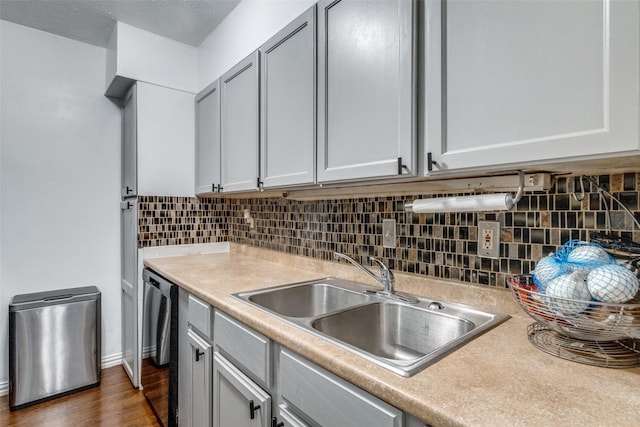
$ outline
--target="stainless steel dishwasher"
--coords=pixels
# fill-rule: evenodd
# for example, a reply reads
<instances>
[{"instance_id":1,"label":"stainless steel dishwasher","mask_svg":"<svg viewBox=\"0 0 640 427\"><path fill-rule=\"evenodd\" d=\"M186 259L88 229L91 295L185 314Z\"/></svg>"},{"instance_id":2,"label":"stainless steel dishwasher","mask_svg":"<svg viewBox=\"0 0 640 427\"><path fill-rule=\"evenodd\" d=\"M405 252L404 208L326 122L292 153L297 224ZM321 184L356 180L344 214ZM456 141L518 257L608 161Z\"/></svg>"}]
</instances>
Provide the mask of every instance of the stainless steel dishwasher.
<instances>
[{"instance_id":1,"label":"stainless steel dishwasher","mask_svg":"<svg viewBox=\"0 0 640 427\"><path fill-rule=\"evenodd\" d=\"M11 411L57 397L99 385L101 370L101 292L94 286L76 288L17 295L12 298L9 305L9 403Z\"/></svg>"},{"instance_id":2,"label":"stainless steel dishwasher","mask_svg":"<svg viewBox=\"0 0 640 427\"><path fill-rule=\"evenodd\" d=\"M143 392L159 422L165 427L177 426L178 380L178 348L177 344L178 300L178 287L150 269L143 269L144 288L143 335L143 359L141 365L141 383Z\"/></svg>"}]
</instances>

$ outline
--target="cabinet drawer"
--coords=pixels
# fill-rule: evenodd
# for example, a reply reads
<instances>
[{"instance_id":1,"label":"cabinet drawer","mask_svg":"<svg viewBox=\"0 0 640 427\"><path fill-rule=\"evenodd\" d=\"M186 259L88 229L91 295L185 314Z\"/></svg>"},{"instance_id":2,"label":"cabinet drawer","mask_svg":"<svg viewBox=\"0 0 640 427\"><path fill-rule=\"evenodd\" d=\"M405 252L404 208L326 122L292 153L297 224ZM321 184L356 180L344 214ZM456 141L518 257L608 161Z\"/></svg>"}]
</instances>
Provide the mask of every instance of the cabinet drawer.
<instances>
[{"instance_id":1,"label":"cabinet drawer","mask_svg":"<svg viewBox=\"0 0 640 427\"><path fill-rule=\"evenodd\" d=\"M211 324L212 314L212 308L209 304L190 294L188 298L188 322L208 339L212 339L211 331L212 332Z\"/></svg>"},{"instance_id":2,"label":"cabinet drawer","mask_svg":"<svg viewBox=\"0 0 640 427\"><path fill-rule=\"evenodd\" d=\"M266 337L226 315L216 311L214 327L215 344L220 350L223 353L234 360L235 364L239 366L245 373L267 388L271 386L271 341Z\"/></svg>"},{"instance_id":3,"label":"cabinet drawer","mask_svg":"<svg viewBox=\"0 0 640 427\"><path fill-rule=\"evenodd\" d=\"M288 407L305 416L317 424L325 426L399 427L403 426L403 412L371 395L342 379L283 348L280 354L280 389L282 397L286 402Z\"/></svg>"}]
</instances>

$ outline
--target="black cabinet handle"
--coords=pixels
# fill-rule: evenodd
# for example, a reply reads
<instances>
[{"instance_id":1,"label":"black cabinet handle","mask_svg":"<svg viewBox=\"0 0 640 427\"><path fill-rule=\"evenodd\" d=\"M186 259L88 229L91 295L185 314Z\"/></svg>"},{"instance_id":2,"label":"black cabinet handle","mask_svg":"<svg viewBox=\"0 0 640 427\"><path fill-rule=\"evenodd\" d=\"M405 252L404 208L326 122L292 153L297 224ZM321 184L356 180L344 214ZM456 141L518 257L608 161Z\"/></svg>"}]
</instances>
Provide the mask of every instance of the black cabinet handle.
<instances>
[{"instance_id":1,"label":"black cabinet handle","mask_svg":"<svg viewBox=\"0 0 640 427\"><path fill-rule=\"evenodd\" d=\"M200 351L200 349L198 348L196 348L195 360L197 363L200 359L200 356L204 355L205 353L204 351Z\"/></svg>"},{"instance_id":2,"label":"black cabinet handle","mask_svg":"<svg viewBox=\"0 0 640 427\"><path fill-rule=\"evenodd\" d=\"M278 423L276 417L274 417L272 418L271 427L284 427L284 422L282 422Z\"/></svg>"},{"instance_id":3,"label":"black cabinet handle","mask_svg":"<svg viewBox=\"0 0 640 427\"><path fill-rule=\"evenodd\" d=\"M252 400L250 400L249 405L250 415L250 419L255 419L255 411L256 411L262 407L259 405L254 405L254 401Z\"/></svg>"},{"instance_id":4,"label":"black cabinet handle","mask_svg":"<svg viewBox=\"0 0 640 427\"><path fill-rule=\"evenodd\" d=\"M427 154L427 170L432 172L434 164L435 165L437 165L437 161L433 160L431 151L430 153L429 151Z\"/></svg>"},{"instance_id":5,"label":"black cabinet handle","mask_svg":"<svg viewBox=\"0 0 640 427\"><path fill-rule=\"evenodd\" d=\"M128 194L132 192L134 190L128 186L126 186L126 194Z\"/></svg>"},{"instance_id":6,"label":"black cabinet handle","mask_svg":"<svg viewBox=\"0 0 640 427\"><path fill-rule=\"evenodd\" d=\"M398 175L402 175L403 174L403 170L407 170L407 172L409 171L408 167L403 162L402 157L398 157L397 162L397 169Z\"/></svg>"},{"instance_id":7,"label":"black cabinet handle","mask_svg":"<svg viewBox=\"0 0 640 427\"><path fill-rule=\"evenodd\" d=\"M212 185L212 192L216 192L217 186L215 183L213 184Z\"/></svg>"}]
</instances>

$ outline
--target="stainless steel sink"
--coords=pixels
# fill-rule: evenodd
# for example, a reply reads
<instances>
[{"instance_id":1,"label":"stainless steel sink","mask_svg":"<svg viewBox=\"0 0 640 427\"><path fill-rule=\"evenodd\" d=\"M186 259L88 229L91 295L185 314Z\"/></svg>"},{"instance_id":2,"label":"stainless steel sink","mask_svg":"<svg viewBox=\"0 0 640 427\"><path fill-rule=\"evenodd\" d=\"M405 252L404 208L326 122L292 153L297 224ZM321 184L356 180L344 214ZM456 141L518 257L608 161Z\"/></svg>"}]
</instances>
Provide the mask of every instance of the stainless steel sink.
<instances>
[{"instance_id":1,"label":"stainless steel sink","mask_svg":"<svg viewBox=\"0 0 640 427\"><path fill-rule=\"evenodd\" d=\"M377 356L384 358L402 361L408 361L420 358L446 345L473 330L476 326L472 321L462 318L436 313L423 309L395 303L375 303L318 319L312 322L312 327L322 333Z\"/></svg>"},{"instance_id":2,"label":"stainless steel sink","mask_svg":"<svg viewBox=\"0 0 640 427\"><path fill-rule=\"evenodd\" d=\"M249 301L271 311L284 316L297 318L304 317L314 317L371 301L371 296L365 294L360 291L349 290L344 287L345 282L341 282L343 287L335 286L336 280L329 278L321 281L315 281L258 291L248 296Z\"/></svg>"},{"instance_id":3,"label":"stainless steel sink","mask_svg":"<svg viewBox=\"0 0 640 427\"><path fill-rule=\"evenodd\" d=\"M333 278L299 283L256 291L239 293L234 296L254 306L267 311L291 323L403 376L411 376L442 358L486 331L508 319L507 315L484 312L461 304L439 302L425 298L418 298L418 303L413 304L400 302L371 293L375 288L362 284Z\"/></svg>"}]
</instances>

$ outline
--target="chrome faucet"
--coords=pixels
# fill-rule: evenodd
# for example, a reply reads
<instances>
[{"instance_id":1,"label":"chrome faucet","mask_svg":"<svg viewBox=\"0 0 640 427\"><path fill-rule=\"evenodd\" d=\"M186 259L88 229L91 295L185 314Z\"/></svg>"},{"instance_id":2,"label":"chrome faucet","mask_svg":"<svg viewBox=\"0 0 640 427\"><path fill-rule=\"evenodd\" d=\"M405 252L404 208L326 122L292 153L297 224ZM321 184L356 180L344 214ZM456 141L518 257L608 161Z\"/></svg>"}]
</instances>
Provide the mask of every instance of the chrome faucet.
<instances>
[{"instance_id":1,"label":"chrome faucet","mask_svg":"<svg viewBox=\"0 0 640 427\"><path fill-rule=\"evenodd\" d=\"M333 257L337 259L341 258L346 260L363 271L376 281L382 285L384 294L390 295L394 293L394 278L393 274L385 264L376 258L372 257L368 258L380 267L380 276L377 276L368 269L347 255L341 253L335 252Z\"/></svg>"},{"instance_id":2,"label":"chrome faucet","mask_svg":"<svg viewBox=\"0 0 640 427\"><path fill-rule=\"evenodd\" d=\"M335 252L334 257L336 260L341 258L346 260L364 272L377 282L382 285L383 291L367 290L366 292L375 294L379 296L407 303L414 304L419 302L418 298L412 295L403 293L396 292L394 289L394 278L393 274L385 264L376 258L372 257L369 257L370 260L378 265L380 269L380 276L377 276L368 269L347 255L341 253Z\"/></svg>"}]
</instances>

